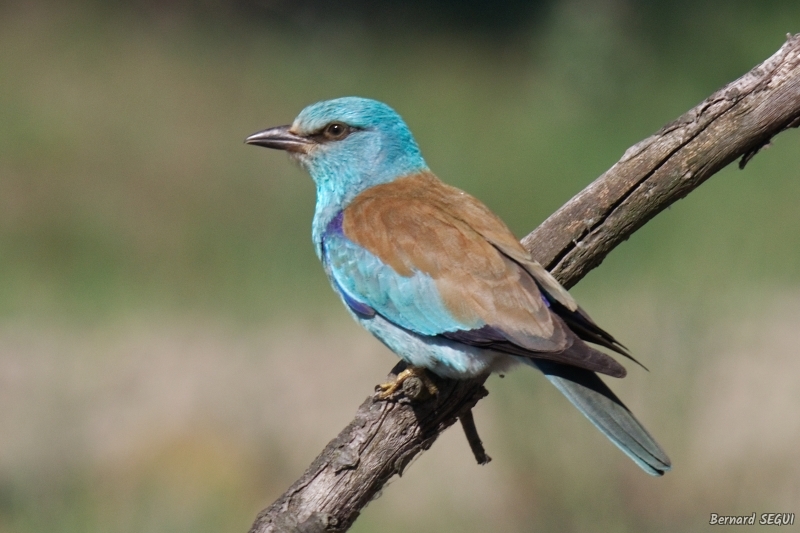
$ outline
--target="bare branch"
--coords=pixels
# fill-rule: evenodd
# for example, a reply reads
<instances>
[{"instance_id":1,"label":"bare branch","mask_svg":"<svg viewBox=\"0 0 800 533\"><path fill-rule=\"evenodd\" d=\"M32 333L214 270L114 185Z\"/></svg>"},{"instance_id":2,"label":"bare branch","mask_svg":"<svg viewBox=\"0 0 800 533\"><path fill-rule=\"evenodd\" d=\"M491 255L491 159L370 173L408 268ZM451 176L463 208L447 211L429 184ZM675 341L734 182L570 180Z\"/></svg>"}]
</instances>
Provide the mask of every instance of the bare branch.
<instances>
[{"instance_id":1,"label":"bare branch","mask_svg":"<svg viewBox=\"0 0 800 533\"><path fill-rule=\"evenodd\" d=\"M664 127L657 133L629 148L616 164L552 215L521 242L567 287L573 286L589 271L599 265L609 252L662 210L682 198L739 156L745 164L778 133L800 124L800 35L789 38L778 52L743 76L713 94L700 104Z\"/></svg>"},{"instance_id":2,"label":"bare branch","mask_svg":"<svg viewBox=\"0 0 800 533\"><path fill-rule=\"evenodd\" d=\"M788 128L800 126L800 35L789 38L780 51L739 79L720 90L652 136L631 147L615 165L556 212L522 241L526 248L567 287L573 286L589 271L600 264L607 254L663 209L683 197L729 163L741 157L743 167L771 138ZM324 449L298 481L272 505L259 514L250 533L347 531L364 507L393 475L400 474L415 456L430 447L441 432L460 418L469 435L470 409L487 393L483 386L484 378L462 381L434 378L440 393L429 401L413 403L404 396L397 401L377 401L370 397L360 406L353 421Z\"/></svg>"},{"instance_id":3,"label":"bare branch","mask_svg":"<svg viewBox=\"0 0 800 533\"><path fill-rule=\"evenodd\" d=\"M468 410L459 417L463 429L469 445L478 464L481 465L485 465L491 461L491 457L486 453L476 428L473 415L471 410Z\"/></svg>"}]
</instances>

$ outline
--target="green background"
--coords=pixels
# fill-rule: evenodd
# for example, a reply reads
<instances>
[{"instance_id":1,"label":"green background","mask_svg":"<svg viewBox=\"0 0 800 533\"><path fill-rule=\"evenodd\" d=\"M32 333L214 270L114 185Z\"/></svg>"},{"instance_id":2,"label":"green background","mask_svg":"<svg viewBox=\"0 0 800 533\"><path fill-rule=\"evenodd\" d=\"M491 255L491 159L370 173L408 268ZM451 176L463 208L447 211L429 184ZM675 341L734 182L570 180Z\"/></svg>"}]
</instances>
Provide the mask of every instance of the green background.
<instances>
[{"instance_id":1,"label":"green background","mask_svg":"<svg viewBox=\"0 0 800 533\"><path fill-rule=\"evenodd\" d=\"M406 118L431 168L444 180L480 197L521 237L621 157L623 151L777 51L788 32L800 32L800 4L793 1L672 3L625 0L567 0L485 6L479 2L387 3L384 10L357 0L336 5L308 0L301 2L19 2L0 5L0 533L40 532L246 531L256 514L290 485L394 364L395 358L349 319L325 280L309 239L315 192L311 180L282 154L243 145L245 135L290 121L305 105L321 99L356 94L386 101ZM629 378L611 384L670 454L675 469L661 480L648 477L604 439L540 376L524 370L489 380L490 396L476 409L476 420L493 463L478 468L460 431L450 430L364 511L353 531L638 531L695 531L707 528L710 513L800 512L800 357L800 138L794 129L778 137L743 170L728 168L639 231L571 292L652 371L630 368Z\"/></svg>"}]
</instances>

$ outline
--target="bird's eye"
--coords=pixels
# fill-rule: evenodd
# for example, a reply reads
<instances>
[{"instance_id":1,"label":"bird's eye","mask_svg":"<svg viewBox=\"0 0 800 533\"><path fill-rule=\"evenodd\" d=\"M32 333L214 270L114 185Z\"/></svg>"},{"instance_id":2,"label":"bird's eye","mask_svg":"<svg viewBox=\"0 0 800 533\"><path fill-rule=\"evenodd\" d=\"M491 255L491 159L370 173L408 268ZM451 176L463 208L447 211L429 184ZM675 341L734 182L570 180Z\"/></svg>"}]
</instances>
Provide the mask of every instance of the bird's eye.
<instances>
[{"instance_id":1,"label":"bird's eye","mask_svg":"<svg viewBox=\"0 0 800 533\"><path fill-rule=\"evenodd\" d=\"M351 132L351 128L347 125L343 123L339 122L333 122L324 127L323 134L326 139L335 141L344 139Z\"/></svg>"}]
</instances>

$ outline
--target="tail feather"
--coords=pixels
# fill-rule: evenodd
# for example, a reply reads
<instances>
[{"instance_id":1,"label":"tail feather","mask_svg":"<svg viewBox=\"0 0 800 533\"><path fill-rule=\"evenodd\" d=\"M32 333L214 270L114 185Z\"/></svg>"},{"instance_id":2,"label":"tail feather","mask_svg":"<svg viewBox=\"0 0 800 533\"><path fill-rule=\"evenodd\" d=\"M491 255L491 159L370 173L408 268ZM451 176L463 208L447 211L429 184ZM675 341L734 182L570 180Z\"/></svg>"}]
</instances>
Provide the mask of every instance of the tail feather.
<instances>
[{"instance_id":1,"label":"tail feather","mask_svg":"<svg viewBox=\"0 0 800 533\"><path fill-rule=\"evenodd\" d=\"M594 372L541 359L524 361L540 369L550 381L608 438L646 472L651 475L660 476L672 468L669 458L656 442L619 399Z\"/></svg>"}]
</instances>

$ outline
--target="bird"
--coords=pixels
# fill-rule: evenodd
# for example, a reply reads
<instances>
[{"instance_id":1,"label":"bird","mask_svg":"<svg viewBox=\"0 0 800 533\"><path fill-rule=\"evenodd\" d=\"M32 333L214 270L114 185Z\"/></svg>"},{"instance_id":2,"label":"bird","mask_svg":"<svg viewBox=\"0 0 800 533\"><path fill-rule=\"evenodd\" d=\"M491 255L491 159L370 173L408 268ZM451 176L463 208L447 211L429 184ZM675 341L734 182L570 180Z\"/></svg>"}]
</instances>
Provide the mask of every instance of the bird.
<instances>
[{"instance_id":1,"label":"bird","mask_svg":"<svg viewBox=\"0 0 800 533\"><path fill-rule=\"evenodd\" d=\"M317 102L304 108L291 124L269 128L247 136L245 143L285 151L308 172L316 185L316 203L312 226L312 241L333 289L354 319L409 365L395 383L382 385L384 399L394 392L400 380L429 371L443 378L467 379L495 372L503 372L522 363L537 369L614 444L648 474L659 477L672 468L669 457L597 373L619 378L626 376L626 368L609 355L586 344L593 343L632 359L623 345L596 324L559 282L529 254L501 219L475 197L440 180L427 165L409 127L393 108L376 100L352 96Z\"/></svg>"}]
</instances>

